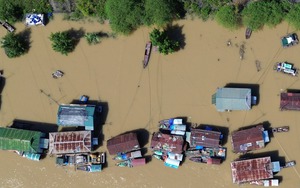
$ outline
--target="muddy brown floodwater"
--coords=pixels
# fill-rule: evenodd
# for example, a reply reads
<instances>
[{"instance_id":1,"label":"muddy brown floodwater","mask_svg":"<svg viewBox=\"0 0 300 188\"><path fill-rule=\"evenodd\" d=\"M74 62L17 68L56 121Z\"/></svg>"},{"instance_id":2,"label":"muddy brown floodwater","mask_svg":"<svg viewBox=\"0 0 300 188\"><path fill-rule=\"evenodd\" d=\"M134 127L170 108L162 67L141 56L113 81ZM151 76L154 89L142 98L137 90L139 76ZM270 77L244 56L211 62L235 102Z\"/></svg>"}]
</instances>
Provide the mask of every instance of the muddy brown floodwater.
<instances>
[{"instance_id":1,"label":"muddy brown floodwater","mask_svg":"<svg viewBox=\"0 0 300 188\"><path fill-rule=\"evenodd\" d=\"M244 29L233 31L226 30L212 21L204 22L197 20L184 20L176 22L177 27L176 31L182 32L184 40L183 49L171 55L165 56L153 51L147 69L143 69L142 63L145 44L149 39L150 28L140 28L130 36L104 39L99 45L89 46L84 39L80 40L74 52L64 56L52 50L49 38L50 33L74 28L76 32L81 29L86 32L99 31L110 32L109 26L90 21L82 22L63 21L59 14L46 27L31 27L31 47L29 53L17 59L8 59L1 49L0 54L1 69L4 69L5 84L1 97L0 126L8 126L15 119L55 124L58 104L68 103L84 94L90 96L90 100L100 100L108 105L106 123L103 127L104 141L98 151L106 151L106 140L123 132L139 129L147 129L150 135L158 129L157 122L162 119L178 116L186 116L190 122L228 127L230 131L246 126L268 121L273 126L290 125L290 132L276 134L265 148L254 153L276 152L287 160L300 160L299 136L300 111L279 111L279 93L287 89L300 89L299 77L291 77L273 71L274 62L286 60L300 67L299 55L300 45L286 49L281 48L280 37L294 30L285 23L271 29L267 27L260 31L254 32L249 40L245 40ZM154 159L145 166L130 168L115 167L108 154L108 167L100 173L90 174L76 171L71 167L55 167L55 158L47 157L39 162L30 161L13 153L0 151L0 187L7 188L28 187L120 187L124 188L139 187L194 187L223 188L240 187L232 183L230 166L230 162L239 156L231 152L231 144L227 141L228 157L221 166L194 163L188 160L177 170L165 167L161 162ZM211 102L211 97L218 87L222 87L229 83L259 84L259 104L250 111L243 111L219 113ZM281 187L292 188L300 188L300 164L295 167L281 170L277 175L282 177ZM63 78L52 79L51 73L58 69L66 73ZM24 24L20 23L15 26L19 32L25 29ZM242 61L240 57L241 44L244 52ZM1 27L0 36L4 36L6 32ZM257 61L259 61L260 71L257 71ZM241 187L253 187L248 184ZM149 146L149 141L145 146ZM227 45L228 40L231 44Z\"/></svg>"}]
</instances>

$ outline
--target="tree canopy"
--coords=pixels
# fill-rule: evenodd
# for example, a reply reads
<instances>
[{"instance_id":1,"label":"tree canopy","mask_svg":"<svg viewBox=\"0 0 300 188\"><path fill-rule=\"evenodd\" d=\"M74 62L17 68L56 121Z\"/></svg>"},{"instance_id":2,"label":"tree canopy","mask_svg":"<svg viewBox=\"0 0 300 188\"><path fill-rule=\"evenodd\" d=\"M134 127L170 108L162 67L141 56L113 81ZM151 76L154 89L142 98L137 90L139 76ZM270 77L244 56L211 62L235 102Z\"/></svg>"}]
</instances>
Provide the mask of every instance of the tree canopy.
<instances>
[{"instance_id":1,"label":"tree canopy","mask_svg":"<svg viewBox=\"0 0 300 188\"><path fill-rule=\"evenodd\" d=\"M0 19L3 20L7 20L12 23L13 23L22 19L23 12L22 11L22 7L19 5L14 1L0 0Z\"/></svg>"},{"instance_id":2,"label":"tree canopy","mask_svg":"<svg viewBox=\"0 0 300 188\"><path fill-rule=\"evenodd\" d=\"M176 4L176 0L145 0L145 20L144 20L146 25L151 25L164 26L172 21L176 16L176 10L174 5Z\"/></svg>"},{"instance_id":3,"label":"tree canopy","mask_svg":"<svg viewBox=\"0 0 300 188\"><path fill-rule=\"evenodd\" d=\"M287 14L286 17L286 21L290 24L297 30L299 30L300 28L300 4L296 4L296 6L295 4Z\"/></svg>"},{"instance_id":4,"label":"tree canopy","mask_svg":"<svg viewBox=\"0 0 300 188\"><path fill-rule=\"evenodd\" d=\"M75 48L75 43L71 36L69 35L68 31L63 31L65 32L61 32L51 33L50 38L50 39L52 42L52 47L54 51L59 52L64 55L68 55L68 53L72 52Z\"/></svg>"},{"instance_id":5,"label":"tree canopy","mask_svg":"<svg viewBox=\"0 0 300 188\"><path fill-rule=\"evenodd\" d=\"M231 5L226 5L222 7L217 11L217 12L215 16L216 21L220 24L226 28L232 29L236 29L238 27L239 23L239 16L236 11L235 6Z\"/></svg>"},{"instance_id":6,"label":"tree canopy","mask_svg":"<svg viewBox=\"0 0 300 188\"><path fill-rule=\"evenodd\" d=\"M114 31L118 33L122 33L126 35L130 33L142 24L143 16L143 5L141 1L139 0L107 0L105 5L105 9L107 16L110 21L111 26Z\"/></svg>"},{"instance_id":7,"label":"tree canopy","mask_svg":"<svg viewBox=\"0 0 300 188\"><path fill-rule=\"evenodd\" d=\"M23 41L20 36L16 35L13 33L9 33L4 37L2 38L1 43L1 47L4 48L5 52L5 53L9 58L13 58L18 57L26 53L26 45Z\"/></svg>"},{"instance_id":8,"label":"tree canopy","mask_svg":"<svg viewBox=\"0 0 300 188\"><path fill-rule=\"evenodd\" d=\"M150 39L153 45L158 47L159 52L165 55L167 55L176 51L179 47L179 42L177 41L171 40L168 36L166 31L165 30L161 31L157 29L154 29L150 34Z\"/></svg>"}]
</instances>

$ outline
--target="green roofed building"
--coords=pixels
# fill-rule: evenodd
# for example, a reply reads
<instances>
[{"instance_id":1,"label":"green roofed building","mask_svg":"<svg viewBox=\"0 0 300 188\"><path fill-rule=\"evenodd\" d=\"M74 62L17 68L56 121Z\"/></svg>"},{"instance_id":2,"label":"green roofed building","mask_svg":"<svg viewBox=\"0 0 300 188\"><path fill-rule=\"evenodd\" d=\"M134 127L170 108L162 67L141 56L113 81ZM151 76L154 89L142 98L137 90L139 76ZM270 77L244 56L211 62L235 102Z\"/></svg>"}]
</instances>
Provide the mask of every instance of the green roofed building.
<instances>
[{"instance_id":1,"label":"green roofed building","mask_svg":"<svg viewBox=\"0 0 300 188\"><path fill-rule=\"evenodd\" d=\"M3 150L14 150L33 153L42 153L43 151L42 143L43 141L44 133L36 131L26 130L21 129L9 128L0 127L0 149Z\"/></svg>"},{"instance_id":2,"label":"green roofed building","mask_svg":"<svg viewBox=\"0 0 300 188\"><path fill-rule=\"evenodd\" d=\"M64 104L59 106L57 117L57 125L62 126L84 126L86 131L87 130L94 130L94 119L95 109L95 105L89 105L71 104Z\"/></svg>"},{"instance_id":3,"label":"green roofed building","mask_svg":"<svg viewBox=\"0 0 300 188\"><path fill-rule=\"evenodd\" d=\"M218 111L222 112L226 111L239 110L250 110L252 104L256 104L256 98L255 96L251 96L251 89L245 88L218 88L217 92L212 96L212 104L215 104Z\"/></svg>"}]
</instances>

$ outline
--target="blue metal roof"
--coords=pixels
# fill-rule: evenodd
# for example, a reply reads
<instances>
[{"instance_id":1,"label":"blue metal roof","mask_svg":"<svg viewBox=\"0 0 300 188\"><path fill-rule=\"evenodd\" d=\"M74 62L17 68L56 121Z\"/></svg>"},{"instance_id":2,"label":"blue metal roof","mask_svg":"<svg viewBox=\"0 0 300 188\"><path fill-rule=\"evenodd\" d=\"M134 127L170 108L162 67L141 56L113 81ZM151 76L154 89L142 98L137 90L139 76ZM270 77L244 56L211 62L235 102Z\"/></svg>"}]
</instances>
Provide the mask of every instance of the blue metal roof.
<instances>
[{"instance_id":1,"label":"blue metal roof","mask_svg":"<svg viewBox=\"0 0 300 188\"><path fill-rule=\"evenodd\" d=\"M73 104L69 104L67 105L60 105L58 110L57 119L57 124L60 126L84 126L86 131L87 130L93 130L94 128L94 120L95 106L93 105L83 105Z\"/></svg>"},{"instance_id":2,"label":"blue metal roof","mask_svg":"<svg viewBox=\"0 0 300 188\"><path fill-rule=\"evenodd\" d=\"M219 88L215 94L213 96L213 103L215 103L217 110L223 112L223 111L232 110L250 110L251 108L251 89L243 88Z\"/></svg>"}]
</instances>

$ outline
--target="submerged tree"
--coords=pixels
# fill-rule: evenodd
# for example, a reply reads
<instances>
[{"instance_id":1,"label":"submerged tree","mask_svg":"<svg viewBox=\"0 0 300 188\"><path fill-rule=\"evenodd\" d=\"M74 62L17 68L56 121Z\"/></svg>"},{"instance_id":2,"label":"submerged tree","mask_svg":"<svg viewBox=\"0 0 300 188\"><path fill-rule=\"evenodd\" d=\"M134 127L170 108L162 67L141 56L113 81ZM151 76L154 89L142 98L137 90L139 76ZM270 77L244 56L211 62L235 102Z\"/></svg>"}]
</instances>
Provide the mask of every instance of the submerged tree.
<instances>
[{"instance_id":1,"label":"submerged tree","mask_svg":"<svg viewBox=\"0 0 300 188\"><path fill-rule=\"evenodd\" d=\"M26 53L26 45L23 41L20 36L16 35L13 33L9 33L4 37L2 38L1 43L1 47L4 48L5 52L5 53L9 58L13 58L18 57Z\"/></svg>"},{"instance_id":2,"label":"submerged tree","mask_svg":"<svg viewBox=\"0 0 300 188\"><path fill-rule=\"evenodd\" d=\"M171 40L168 36L166 31L165 30L161 31L157 30L159 29L154 29L150 34L150 39L153 45L158 47L159 52L165 55L175 52L179 47L179 42L177 41Z\"/></svg>"},{"instance_id":3,"label":"submerged tree","mask_svg":"<svg viewBox=\"0 0 300 188\"><path fill-rule=\"evenodd\" d=\"M239 14L238 16L236 9L235 11L235 6L231 5L226 5L222 7L217 11L217 12L215 16L216 21L220 24L226 28L231 29L236 29L238 27L239 23Z\"/></svg>"},{"instance_id":4,"label":"submerged tree","mask_svg":"<svg viewBox=\"0 0 300 188\"><path fill-rule=\"evenodd\" d=\"M84 36L86 39L89 45L96 44L100 43L100 38L99 33L93 32L95 33L86 33Z\"/></svg>"},{"instance_id":5,"label":"submerged tree","mask_svg":"<svg viewBox=\"0 0 300 188\"><path fill-rule=\"evenodd\" d=\"M75 43L71 36L69 35L68 31L63 31L65 32L61 32L51 33L50 38L50 39L52 42L52 49L57 52L59 52L64 55L68 55L68 53L72 52L75 48Z\"/></svg>"}]
</instances>

